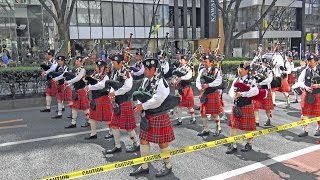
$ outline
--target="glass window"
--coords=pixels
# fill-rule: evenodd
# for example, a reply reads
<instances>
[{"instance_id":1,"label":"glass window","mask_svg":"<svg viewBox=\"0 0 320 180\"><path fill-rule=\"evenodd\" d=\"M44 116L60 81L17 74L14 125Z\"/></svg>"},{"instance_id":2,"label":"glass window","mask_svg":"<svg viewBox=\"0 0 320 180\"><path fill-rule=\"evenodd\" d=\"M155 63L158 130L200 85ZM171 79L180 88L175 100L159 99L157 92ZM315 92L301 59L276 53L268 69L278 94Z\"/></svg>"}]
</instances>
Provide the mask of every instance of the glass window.
<instances>
[{"instance_id":1,"label":"glass window","mask_svg":"<svg viewBox=\"0 0 320 180\"><path fill-rule=\"evenodd\" d=\"M78 21L78 25L84 25L88 26L89 24L89 18L88 5L88 1L77 1L77 13Z\"/></svg>"},{"instance_id":2,"label":"glass window","mask_svg":"<svg viewBox=\"0 0 320 180\"><path fill-rule=\"evenodd\" d=\"M123 18L124 20L123 15L123 3L118 3L114 2L113 5L113 12L114 26L122 26L124 25Z\"/></svg>"},{"instance_id":3,"label":"glass window","mask_svg":"<svg viewBox=\"0 0 320 180\"><path fill-rule=\"evenodd\" d=\"M41 18L42 14L41 6L39 5L27 5L27 16L30 18Z\"/></svg>"},{"instance_id":4,"label":"glass window","mask_svg":"<svg viewBox=\"0 0 320 180\"><path fill-rule=\"evenodd\" d=\"M169 17L170 15L169 10L169 6L168 5L164 5L162 6L163 10L163 26L168 27L170 23Z\"/></svg>"},{"instance_id":5,"label":"glass window","mask_svg":"<svg viewBox=\"0 0 320 180\"><path fill-rule=\"evenodd\" d=\"M124 18L125 26L134 26L134 22L133 5L132 3L123 3L124 9Z\"/></svg>"},{"instance_id":6,"label":"glass window","mask_svg":"<svg viewBox=\"0 0 320 180\"><path fill-rule=\"evenodd\" d=\"M143 8L143 4L134 4L134 10L135 22L135 26L144 26L144 16L143 11L144 13Z\"/></svg>"},{"instance_id":7,"label":"glass window","mask_svg":"<svg viewBox=\"0 0 320 180\"><path fill-rule=\"evenodd\" d=\"M151 26L153 11L153 5L151 4L145 4L144 7L144 12L145 26L149 26L149 27Z\"/></svg>"},{"instance_id":8,"label":"glass window","mask_svg":"<svg viewBox=\"0 0 320 180\"><path fill-rule=\"evenodd\" d=\"M90 13L90 22L91 26L101 26L101 19L100 6L100 2L93 1L89 1Z\"/></svg>"},{"instance_id":9,"label":"glass window","mask_svg":"<svg viewBox=\"0 0 320 180\"><path fill-rule=\"evenodd\" d=\"M113 15L112 17L112 3L110 2L101 2L102 14L102 22L103 26L111 27L113 26L112 19Z\"/></svg>"}]
</instances>

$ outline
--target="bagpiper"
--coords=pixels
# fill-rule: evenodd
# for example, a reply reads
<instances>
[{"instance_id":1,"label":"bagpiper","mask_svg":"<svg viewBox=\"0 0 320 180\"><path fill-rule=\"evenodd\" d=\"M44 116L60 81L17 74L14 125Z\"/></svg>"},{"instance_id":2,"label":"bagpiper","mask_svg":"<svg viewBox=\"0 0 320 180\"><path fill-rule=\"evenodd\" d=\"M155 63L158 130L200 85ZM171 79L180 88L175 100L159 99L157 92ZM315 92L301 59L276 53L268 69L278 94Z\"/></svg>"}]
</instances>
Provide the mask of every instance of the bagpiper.
<instances>
[{"instance_id":1,"label":"bagpiper","mask_svg":"<svg viewBox=\"0 0 320 180\"><path fill-rule=\"evenodd\" d=\"M78 115L78 110L83 110L85 114L86 118L86 122L84 126L82 127L86 127L86 123L88 123L90 110L89 109L89 102L86 89L85 88L85 84L82 79L84 78L86 74L86 70L83 66L85 59L81 57L77 57L75 61L75 68L74 72L75 76L72 80L65 81L65 85L68 86L72 86L73 90L72 91L72 104L70 108L71 108L72 115L71 124L67 126L64 127L67 129L72 128L76 128L76 123Z\"/></svg>"},{"instance_id":2,"label":"bagpiper","mask_svg":"<svg viewBox=\"0 0 320 180\"><path fill-rule=\"evenodd\" d=\"M248 132L256 130L256 126L254 112L254 108L252 100L249 98L260 94L254 78L249 74L250 66L250 62L241 62L238 68L238 76L233 82L230 90L229 95L234 98L234 103L230 117L230 121L229 125L231 128L230 132L230 136L234 136L238 135L238 130L240 130ZM226 154L231 154L237 152L237 148L234 143L230 143L228 147ZM247 139L247 143L241 151L246 152L252 150L252 139ZM236 83L241 83L248 86L250 90L246 91L235 86Z\"/></svg>"},{"instance_id":3,"label":"bagpiper","mask_svg":"<svg viewBox=\"0 0 320 180\"><path fill-rule=\"evenodd\" d=\"M207 115L210 114L212 118L214 118L216 125L214 136L219 136L221 133L220 117L219 116L221 112L223 112L222 104L221 102L219 89L221 89L222 79L221 73L219 69L213 66L214 57L211 55L204 55L203 60L204 68L200 70L196 80L196 86L200 92L200 103L201 103L200 107L201 119L203 123L204 127L203 131L198 134L198 136L205 136L209 135L208 119ZM207 77L211 79L209 83L205 78Z\"/></svg>"},{"instance_id":4,"label":"bagpiper","mask_svg":"<svg viewBox=\"0 0 320 180\"><path fill-rule=\"evenodd\" d=\"M161 152L169 152L169 143L173 141L175 138L169 115L167 111L161 112L156 113L158 114L150 113L150 110L164 106L164 101L168 96L170 92L169 86L165 79L161 76L160 63L157 59L146 59L143 63L145 67L145 71L144 73L146 77L139 91L145 92L153 96L148 100L143 103L139 102L138 103L135 108L135 111L139 114L143 113L144 121L142 118L140 125L140 152L141 156L146 156L150 155L150 142L158 144ZM163 159L164 163L162 169L156 173L155 177L162 177L167 175L172 172L172 167L171 163L170 158ZM148 163L145 163L129 174L132 176L149 173ZM145 122L146 125L142 125L141 122Z\"/></svg>"},{"instance_id":5,"label":"bagpiper","mask_svg":"<svg viewBox=\"0 0 320 180\"><path fill-rule=\"evenodd\" d=\"M298 100L298 95L301 95L302 91L297 92L296 93L295 88L299 88L300 90L300 87L299 86L295 87L296 86L298 82L297 83L298 78L301 73L306 67L306 61L305 59L301 59L300 62L300 66L296 67L292 70L295 74L296 80L295 78L296 83L292 85L292 86L291 90L292 88L294 95L294 100L290 103L296 103L300 102Z\"/></svg>"},{"instance_id":6,"label":"bagpiper","mask_svg":"<svg viewBox=\"0 0 320 180\"><path fill-rule=\"evenodd\" d=\"M110 129L110 126L113 115L113 107L110 99L108 95L108 89L105 88L105 82L110 79L109 78L111 67L111 63L108 63L104 61L99 61L96 63L99 70L99 74L98 72L96 76L98 78L98 82L94 84L94 83L88 85L88 92L89 90L91 94L90 109L89 122L90 124L91 132L90 136L85 138L87 140L93 139L97 139L97 132L96 130L97 122L106 122ZM104 138L108 139L113 137L111 130L109 130L109 134Z\"/></svg>"},{"instance_id":7,"label":"bagpiper","mask_svg":"<svg viewBox=\"0 0 320 180\"><path fill-rule=\"evenodd\" d=\"M120 129L123 129L127 131L133 143L132 147L125 150L128 152L134 152L138 151L140 147L137 135L135 131L136 123L132 103L128 93L132 89L133 83L133 79L129 70L125 67L123 55L119 54L112 57L111 58L113 64L114 72L113 77L112 75L112 80L119 82L122 85L116 90L112 87L108 95L113 103L114 108L114 112L111 123L111 127L112 133L114 137L115 145L112 149L104 151L107 154L111 154L121 152L120 135Z\"/></svg>"},{"instance_id":8,"label":"bagpiper","mask_svg":"<svg viewBox=\"0 0 320 180\"><path fill-rule=\"evenodd\" d=\"M309 55L307 58L307 68L304 69L301 73L298 79L298 80L302 85L304 90L301 97L301 108L302 114L301 119L307 119L313 117L319 117L320 115L320 82L319 78L320 74L320 68L318 64L318 57L317 57L313 55ZM307 125L303 126L303 132L298 135L299 137L303 137L308 136ZM320 136L320 121L318 121L317 127L316 131L315 136Z\"/></svg>"}]
</instances>

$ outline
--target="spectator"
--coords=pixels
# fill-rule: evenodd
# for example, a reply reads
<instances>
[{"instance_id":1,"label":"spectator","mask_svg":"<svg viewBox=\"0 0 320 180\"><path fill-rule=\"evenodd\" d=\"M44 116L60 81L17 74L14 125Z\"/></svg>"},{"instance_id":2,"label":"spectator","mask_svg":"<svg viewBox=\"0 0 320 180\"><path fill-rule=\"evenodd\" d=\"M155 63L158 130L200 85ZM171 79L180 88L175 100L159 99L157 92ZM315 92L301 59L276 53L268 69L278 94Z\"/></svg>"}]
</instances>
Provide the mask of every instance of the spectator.
<instances>
[{"instance_id":1,"label":"spectator","mask_svg":"<svg viewBox=\"0 0 320 180\"><path fill-rule=\"evenodd\" d=\"M9 51L5 49L4 49L2 54L2 58L4 65L5 68L7 68L7 64L8 65L11 58L9 54Z\"/></svg>"}]
</instances>

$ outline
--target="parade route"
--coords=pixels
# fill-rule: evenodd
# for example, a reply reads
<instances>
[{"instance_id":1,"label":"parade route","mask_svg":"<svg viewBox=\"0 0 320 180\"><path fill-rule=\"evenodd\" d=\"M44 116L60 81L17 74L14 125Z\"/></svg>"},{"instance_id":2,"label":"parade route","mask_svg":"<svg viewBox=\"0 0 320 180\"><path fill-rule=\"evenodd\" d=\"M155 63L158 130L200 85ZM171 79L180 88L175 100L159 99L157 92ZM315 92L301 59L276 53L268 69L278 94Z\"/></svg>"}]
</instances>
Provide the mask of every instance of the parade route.
<instances>
[{"instance_id":1,"label":"parade route","mask_svg":"<svg viewBox=\"0 0 320 180\"><path fill-rule=\"evenodd\" d=\"M84 122L82 113L79 119L77 128L67 130L63 128L70 120L65 117L61 119L50 119L55 113L55 108L49 113L40 113L38 108L24 110L19 109L7 113L3 112L0 116L0 121L24 119L23 121L14 123L25 123L27 128L0 129L0 162L0 174L8 179L37 179L54 176L135 158L139 157L139 153L125 154L124 145L131 145L128 135L122 131L122 153L111 155L104 157L102 151L113 147L113 140L104 140L107 130L105 124L101 123L98 127L98 139L90 141L83 140L89 133L90 128L81 128L80 125ZM316 159L320 151L302 151L306 149L319 148L315 141L319 139L313 136L316 126L313 122L309 127L309 136L304 138L296 136L302 131L300 127L287 130L256 138L253 143L253 150L246 153L239 151L233 155L225 155L227 147L223 146L172 157L173 167L173 173L162 179L203 179L212 177L254 179L261 176L274 179L285 177L289 179L319 179L319 171L315 171L320 165ZM182 126L174 127L176 139L171 145L171 149L178 149L183 147L228 137L229 133L228 121L222 121L222 135L216 138L211 134L203 139L196 134L202 130L202 124L198 115L196 125L188 125L187 113L183 112L184 119ZM285 109L280 95L278 95L279 100L275 109L272 122L274 126L285 124L299 120L300 114L300 104L291 104L291 109ZM130 167L84 177L79 179L136 179L127 175L136 167ZM160 162L152 162L149 175L141 176L137 179L156 179L153 173L160 168ZM242 168L253 167L257 169L239 173L235 176L221 176ZM276 159L297 151L301 151L299 155L281 161ZM224 96L225 108L228 114L231 108L231 100L228 96ZM260 111L260 126L265 122L264 112ZM152 154L159 153L158 148L152 144L151 149ZM295 159L305 157L311 159L303 162ZM213 121L209 121L209 126L213 130L214 126ZM301 172L297 177L297 169L300 165ZM244 142L237 143L240 149ZM68 109L64 112L64 116L68 115ZM288 162L294 165L282 165ZM301 162L298 165L291 162ZM257 127L262 130L265 127Z\"/></svg>"}]
</instances>

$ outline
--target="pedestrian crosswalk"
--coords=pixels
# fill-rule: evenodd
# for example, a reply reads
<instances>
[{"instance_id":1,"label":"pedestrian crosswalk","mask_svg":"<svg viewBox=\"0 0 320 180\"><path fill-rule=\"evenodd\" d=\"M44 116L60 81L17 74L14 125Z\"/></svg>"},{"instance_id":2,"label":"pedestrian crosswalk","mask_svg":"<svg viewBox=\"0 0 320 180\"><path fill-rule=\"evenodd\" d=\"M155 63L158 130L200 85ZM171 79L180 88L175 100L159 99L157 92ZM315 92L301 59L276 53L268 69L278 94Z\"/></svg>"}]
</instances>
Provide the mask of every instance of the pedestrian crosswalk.
<instances>
[{"instance_id":1,"label":"pedestrian crosswalk","mask_svg":"<svg viewBox=\"0 0 320 180\"><path fill-rule=\"evenodd\" d=\"M26 128L27 126L27 125L23 119L12 119L10 120L0 120L0 130L5 129L21 128Z\"/></svg>"}]
</instances>

